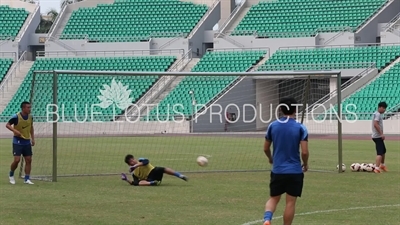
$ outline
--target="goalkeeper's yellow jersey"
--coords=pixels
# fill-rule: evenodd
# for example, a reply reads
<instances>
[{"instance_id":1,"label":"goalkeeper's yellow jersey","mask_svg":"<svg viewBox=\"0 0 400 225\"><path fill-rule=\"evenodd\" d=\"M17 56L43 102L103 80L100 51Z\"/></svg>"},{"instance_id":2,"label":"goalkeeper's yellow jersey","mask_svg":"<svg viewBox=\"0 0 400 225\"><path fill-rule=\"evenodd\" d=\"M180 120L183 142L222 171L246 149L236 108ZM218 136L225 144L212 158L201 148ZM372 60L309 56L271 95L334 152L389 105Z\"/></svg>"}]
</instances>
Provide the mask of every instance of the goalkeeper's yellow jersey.
<instances>
[{"instance_id":1,"label":"goalkeeper's yellow jersey","mask_svg":"<svg viewBox=\"0 0 400 225\"><path fill-rule=\"evenodd\" d=\"M136 168L133 172L133 175L137 177L140 180L145 180L149 177L148 176L150 173L155 167L149 163L150 164L148 164L144 166L140 166Z\"/></svg>"}]
</instances>

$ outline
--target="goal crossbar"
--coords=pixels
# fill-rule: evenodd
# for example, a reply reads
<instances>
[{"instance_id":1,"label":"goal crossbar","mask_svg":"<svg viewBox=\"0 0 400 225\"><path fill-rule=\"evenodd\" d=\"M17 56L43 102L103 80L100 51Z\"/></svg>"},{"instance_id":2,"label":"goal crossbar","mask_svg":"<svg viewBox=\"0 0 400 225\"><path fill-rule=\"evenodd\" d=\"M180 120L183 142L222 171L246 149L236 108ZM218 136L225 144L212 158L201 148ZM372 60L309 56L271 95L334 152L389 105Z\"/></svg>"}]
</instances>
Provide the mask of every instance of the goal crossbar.
<instances>
[{"instance_id":1,"label":"goal crossbar","mask_svg":"<svg viewBox=\"0 0 400 225\"><path fill-rule=\"evenodd\" d=\"M33 71L33 78L38 74L49 74L53 79L53 104L57 105L58 75L64 75L68 74L73 75L108 75L131 76L216 76L214 77L223 76L253 77L255 79L266 79L271 78L278 79L282 77L299 79L304 78L312 79L325 78L336 78L337 98L337 121L338 143L338 161L339 165L342 165L342 123L341 96L341 70L313 71L268 71L246 72L158 72L126 71L89 71L67 70L40 71ZM53 142L52 146L53 150L52 181L56 183L57 179L57 122L52 123L53 133ZM342 173L343 171L341 166L338 167L338 172ZM56 107L54 105L53 110L56 111ZM54 121L57 119L53 117Z\"/></svg>"}]
</instances>

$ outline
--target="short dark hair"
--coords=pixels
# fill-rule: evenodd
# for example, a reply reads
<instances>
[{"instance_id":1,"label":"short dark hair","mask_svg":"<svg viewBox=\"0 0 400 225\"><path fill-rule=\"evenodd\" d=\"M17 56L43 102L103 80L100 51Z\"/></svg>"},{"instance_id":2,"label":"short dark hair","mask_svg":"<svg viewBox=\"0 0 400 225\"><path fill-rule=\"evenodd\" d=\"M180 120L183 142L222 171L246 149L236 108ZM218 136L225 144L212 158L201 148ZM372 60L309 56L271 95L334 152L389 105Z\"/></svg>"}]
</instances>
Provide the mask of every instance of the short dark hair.
<instances>
[{"instance_id":1,"label":"short dark hair","mask_svg":"<svg viewBox=\"0 0 400 225\"><path fill-rule=\"evenodd\" d=\"M134 156L130 154L129 154L127 155L126 155L124 160L126 164L129 164L129 161L134 158Z\"/></svg>"},{"instance_id":2,"label":"short dark hair","mask_svg":"<svg viewBox=\"0 0 400 225\"><path fill-rule=\"evenodd\" d=\"M22 102L20 106L22 110L26 105L30 105L31 103L27 101L23 101L25 102Z\"/></svg>"},{"instance_id":3,"label":"short dark hair","mask_svg":"<svg viewBox=\"0 0 400 225\"><path fill-rule=\"evenodd\" d=\"M387 107L387 103L385 102L381 102L379 103L378 104L378 108L382 108L381 107L386 109Z\"/></svg>"},{"instance_id":4,"label":"short dark hair","mask_svg":"<svg viewBox=\"0 0 400 225\"><path fill-rule=\"evenodd\" d=\"M296 107L297 101L292 97L288 97L280 100L279 104L281 105L280 108L283 114L286 115L291 115L295 113L296 111Z\"/></svg>"}]
</instances>

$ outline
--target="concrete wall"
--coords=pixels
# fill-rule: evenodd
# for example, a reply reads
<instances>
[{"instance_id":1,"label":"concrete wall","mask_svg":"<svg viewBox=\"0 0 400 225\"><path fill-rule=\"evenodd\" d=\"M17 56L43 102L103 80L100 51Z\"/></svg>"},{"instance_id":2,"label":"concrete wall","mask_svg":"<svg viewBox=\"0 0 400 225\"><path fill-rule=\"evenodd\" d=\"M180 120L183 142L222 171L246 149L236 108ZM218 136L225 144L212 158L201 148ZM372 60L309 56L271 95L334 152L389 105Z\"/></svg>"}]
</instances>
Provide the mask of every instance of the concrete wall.
<instances>
[{"instance_id":1,"label":"concrete wall","mask_svg":"<svg viewBox=\"0 0 400 225\"><path fill-rule=\"evenodd\" d=\"M202 23L198 29L190 39L189 42L189 48L193 50L191 51L197 52L197 49L199 49L200 54L204 54L206 49L205 49L203 44L205 41L205 31L209 30L213 30L213 27L217 24L221 17L221 3L217 5L216 6L213 11L209 14L206 20Z\"/></svg>"},{"instance_id":2,"label":"concrete wall","mask_svg":"<svg viewBox=\"0 0 400 225\"><path fill-rule=\"evenodd\" d=\"M41 38L45 38L44 39L48 36L46 34L36 33L31 33L29 39L29 41L28 45L30 46L34 45L32 46L44 46L45 44L46 43L41 43L40 40Z\"/></svg>"},{"instance_id":3,"label":"concrete wall","mask_svg":"<svg viewBox=\"0 0 400 225\"><path fill-rule=\"evenodd\" d=\"M305 124L310 134L337 134L337 120L325 121L321 123L313 121L311 119L307 121L306 120ZM343 134L371 134L372 121L365 120L363 121L343 121L342 126ZM399 135L400 133L400 120L384 120L383 124L384 128L384 134Z\"/></svg>"},{"instance_id":4,"label":"concrete wall","mask_svg":"<svg viewBox=\"0 0 400 225\"><path fill-rule=\"evenodd\" d=\"M381 32L380 35L381 39L381 43L400 43L400 36L397 36L397 35L390 32Z\"/></svg>"},{"instance_id":5,"label":"concrete wall","mask_svg":"<svg viewBox=\"0 0 400 225\"><path fill-rule=\"evenodd\" d=\"M58 43L51 41L46 42L45 47L45 55L49 57L73 57L78 56L82 57L91 56L119 56L142 55L173 55L179 58L187 52L187 48L185 49L169 49L169 48L161 50L154 49L150 49L150 42L136 43L87 43L83 40L76 40L74 41L70 41L67 43L78 42L74 45L79 45L80 44L83 50L75 51L69 51L64 48ZM147 46L140 48L135 48L140 46L140 44Z\"/></svg>"},{"instance_id":6,"label":"concrete wall","mask_svg":"<svg viewBox=\"0 0 400 225\"><path fill-rule=\"evenodd\" d=\"M271 50L271 55L277 50L281 47L307 46L313 46L317 45L315 37L297 38L280 38L260 39L253 36L230 36L228 37L238 42L243 45L247 48L263 48L267 47ZM231 43L221 38L214 38L214 49L235 48L239 48Z\"/></svg>"},{"instance_id":7,"label":"concrete wall","mask_svg":"<svg viewBox=\"0 0 400 225\"><path fill-rule=\"evenodd\" d=\"M164 50L171 49L182 49L186 52L185 53L189 51L189 43L188 39L184 38L152 38L150 42L150 49L166 49Z\"/></svg>"},{"instance_id":8,"label":"concrete wall","mask_svg":"<svg viewBox=\"0 0 400 225\"><path fill-rule=\"evenodd\" d=\"M269 123L276 118L276 114L275 110L279 102L279 91L277 87L279 85L277 80L259 79L255 79L256 87L256 105L257 111L256 130L261 130L266 129Z\"/></svg>"},{"instance_id":9,"label":"concrete wall","mask_svg":"<svg viewBox=\"0 0 400 225\"><path fill-rule=\"evenodd\" d=\"M145 134L159 134L164 131L168 133L189 133L189 123L185 121L181 123L173 122L160 123L158 122L149 122L139 121L141 122L131 123L125 122L121 123L115 122L91 123L58 123L58 135L62 136L73 135L85 136L86 135L92 136L111 135L115 135L119 134L122 135ZM35 129L35 137L47 136L52 135L52 123L38 122L34 123ZM12 133L7 129L5 127L6 123L0 123L0 138L12 137Z\"/></svg>"},{"instance_id":10,"label":"concrete wall","mask_svg":"<svg viewBox=\"0 0 400 225\"><path fill-rule=\"evenodd\" d=\"M358 43L375 43L376 41L376 37L380 36L380 31L378 25L380 23L387 23L399 13L400 6L400 2L399 0L395 0L391 2L389 6L384 9L381 13L377 15L371 20L369 22L367 25L357 32L356 33L355 38L355 42Z\"/></svg>"},{"instance_id":11,"label":"concrete wall","mask_svg":"<svg viewBox=\"0 0 400 225\"><path fill-rule=\"evenodd\" d=\"M30 22L27 26L25 31L19 42L19 52L21 53L25 51L29 51L30 41L31 43L32 34L34 34L36 30L39 25L41 20L40 9L34 14L31 13L30 16L32 16L32 20ZM25 21L25 23L28 23L30 21ZM28 16L28 20L30 19Z\"/></svg>"},{"instance_id":12,"label":"concrete wall","mask_svg":"<svg viewBox=\"0 0 400 225\"><path fill-rule=\"evenodd\" d=\"M213 104L213 106L204 112L203 115L199 116L193 125L193 132L224 132L226 120L225 118L226 112L232 113L236 113L236 122L230 123L227 126L228 131L253 131L255 128L255 110L253 109L256 104L255 93L256 90L255 83L252 78L245 78L219 100ZM249 106L243 106L247 104ZM252 122L245 122L250 121Z\"/></svg>"},{"instance_id":13,"label":"concrete wall","mask_svg":"<svg viewBox=\"0 0 400 225\"><path fill-rule=\"evenodd\" d=\"M19 52L18 47L18 43L10 41L4 42L2 42L0 40L0 52L5 52L9 53L12 52L16 54L20 53Z\"/></svg>"},{"instance_id":14,"label":"concrete wall","mask_svg":"<svg viewBox=\"0 0 400 225\"><path fill-rule=\"evenodd\" d=\"M334 33L319 33L317 37L316 36L316 41L317 45L347 45L354 44L354 33L348 32L338 32Z\"/></svg>"}]
</instances>

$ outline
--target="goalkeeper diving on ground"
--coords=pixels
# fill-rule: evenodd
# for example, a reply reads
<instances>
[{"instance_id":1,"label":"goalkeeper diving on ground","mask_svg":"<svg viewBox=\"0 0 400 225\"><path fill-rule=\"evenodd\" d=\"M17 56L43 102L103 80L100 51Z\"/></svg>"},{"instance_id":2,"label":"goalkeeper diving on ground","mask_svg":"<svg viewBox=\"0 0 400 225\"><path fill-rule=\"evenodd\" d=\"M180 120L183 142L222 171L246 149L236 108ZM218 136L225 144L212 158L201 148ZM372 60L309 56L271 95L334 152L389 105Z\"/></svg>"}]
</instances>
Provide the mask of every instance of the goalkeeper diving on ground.
<instances>
[{"instance_id":1,"label":"goalkeeper diving on ground","mask_svg":"<svg viewBox=\"0 0 400 225\"><path fill-rule=\"evenodd\" d=\"M129 167L129 171L134 179L131 181L129 180L126 174L122 173L121 175L121 179L127 182L131 185L138 186L156 186L160 185L163 177L164 173L177 177L185 181L189 181L187 177L169 168L160 167L154 166L150 163L149 159L143 158L135 159L133 155L129 154L125 156L125 162Z\"/></svg>"}]
</instances>

